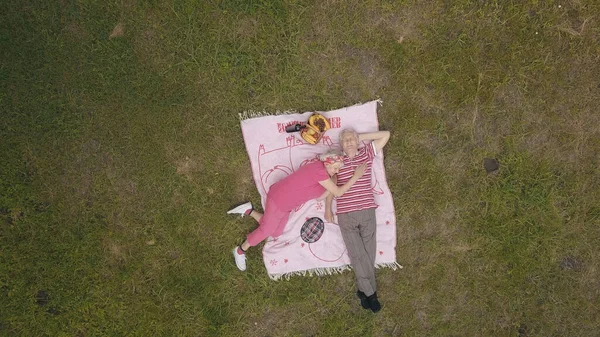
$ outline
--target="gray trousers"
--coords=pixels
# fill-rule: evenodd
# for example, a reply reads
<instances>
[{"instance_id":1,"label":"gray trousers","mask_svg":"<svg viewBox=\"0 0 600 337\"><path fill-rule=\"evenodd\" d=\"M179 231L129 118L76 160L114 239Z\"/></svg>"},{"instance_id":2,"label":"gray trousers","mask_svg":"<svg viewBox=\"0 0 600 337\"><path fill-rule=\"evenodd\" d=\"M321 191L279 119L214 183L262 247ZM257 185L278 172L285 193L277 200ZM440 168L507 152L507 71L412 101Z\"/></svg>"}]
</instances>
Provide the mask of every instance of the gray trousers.
<instances>
[{"instance_id":1,"label":"gray trousers","mask_svg":"<svg viewBox=\"0 0 600 337\"><path fill-rule=\"evenodd\" d=\"M375 208L347 213L338 214L338 220L341 233L350 257L351 263L355 273L358 289L369 296L376 292L375 266L376 248L376 223Z\"/></svg>"}]
</instances>

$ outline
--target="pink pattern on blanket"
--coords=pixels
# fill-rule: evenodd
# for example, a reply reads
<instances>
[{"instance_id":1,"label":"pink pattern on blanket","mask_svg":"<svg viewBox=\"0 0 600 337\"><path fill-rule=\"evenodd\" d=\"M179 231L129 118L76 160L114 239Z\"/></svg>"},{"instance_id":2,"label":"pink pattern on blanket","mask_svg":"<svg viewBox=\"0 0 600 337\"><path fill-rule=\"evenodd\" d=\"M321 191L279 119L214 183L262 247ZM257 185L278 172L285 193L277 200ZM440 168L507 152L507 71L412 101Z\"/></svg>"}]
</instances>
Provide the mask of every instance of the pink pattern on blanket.
<instances>
[{"instance_id":1,"label":"pink pattern on blanket","mask_svg":"<svg viewBox=\"0 0 600 337\"><path fill-rule=\"evenodd\" d=\"M298 121L306 121L312 113L266 116L243 120L241 125L247 152L250 158L254 180L261 196L264 208L266 194L272 184L290 174L300 167L317 159L317 155L333 149L341 151L337 140L339 133L343 128L351 127L360 133L378 131L377 110L378 100L363 104L321 113L330 120L332 127L317 145L306 144L298 133L285 133L285 126ZM339 228L335 223L324 222L324 228L315 242L303 242L301 231L307 220L316 217L324 221L324 201L311 200L293 210L284 232L279 238L268 238L263 249L263 259L269 276L274 279L307 273L321 275L342 270L348 266L350 262ZM381 266L399 267L396 262L396 221L393 202L387 183L383 163L383 154L379 152L373 163L373 175L372 184L376 202L379 206L376 211L377 221L377 244L379 253L376 258L376 265ZM305 237L316 238L305 233Z\"/></svg>"}]
</instances>

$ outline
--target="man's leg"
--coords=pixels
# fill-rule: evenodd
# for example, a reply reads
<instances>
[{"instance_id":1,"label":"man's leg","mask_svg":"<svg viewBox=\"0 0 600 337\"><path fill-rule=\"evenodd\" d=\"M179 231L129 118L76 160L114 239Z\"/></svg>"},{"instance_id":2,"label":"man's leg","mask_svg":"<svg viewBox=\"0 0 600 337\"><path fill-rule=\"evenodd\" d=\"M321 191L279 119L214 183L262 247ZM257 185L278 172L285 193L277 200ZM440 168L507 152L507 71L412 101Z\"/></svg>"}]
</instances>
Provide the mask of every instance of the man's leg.
<instances>
[{"instance_id":1,"label":"man's leg","mask_svg":"<svg viewBox=\"0 0 600 337\"><path fill-rule=\"evenodd\" d=\"M374 268L377 250L376 233L376 226L377 228L376 220L375 209L366 209L368 210L363 210L357 215L359 219L359 230L362 241L369 260L369 268L367 277L374 293L377 287L376 285L375 266ZM368 297L370 295L365 293Z\"/></svg>"},{"instance_id":2,"label":"man's leg","mask_svg":"<svg viewBox=\"0 0 600 337\"><path fill-rule=\"evenodd\" d=\"M372 283L372 275L374 275L374 265L368 253L365 248L359 227L361 217L358 211L339 215L338 216L338 220L342 236L349 254L352 266L354 270L358 289L368 296L372 295L376 291Z\"/></svg>"}]
</instances>

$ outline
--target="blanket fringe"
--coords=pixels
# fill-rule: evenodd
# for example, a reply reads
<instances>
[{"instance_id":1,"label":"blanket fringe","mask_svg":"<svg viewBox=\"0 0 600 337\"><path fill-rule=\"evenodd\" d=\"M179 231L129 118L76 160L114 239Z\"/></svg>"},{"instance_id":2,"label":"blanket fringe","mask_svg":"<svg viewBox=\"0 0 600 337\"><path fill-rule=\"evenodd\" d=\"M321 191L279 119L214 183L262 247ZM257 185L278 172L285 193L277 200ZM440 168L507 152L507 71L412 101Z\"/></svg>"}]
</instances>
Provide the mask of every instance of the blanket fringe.
<instances>
[{"instance_id":1,"label":"blanket fringe","mask_svg":"<svg viewBox=\"0 0 600 337\"><path fill-rule=\"evenodd\" d=\"M254 118L268 116L284 115L297 113L298 112L294 110L290 110L280 111L278 110L274 112L268 112L264 110L263 111L247 110L240 113L238 113L239 120L241 121Z\"/></svg>"},{"instance_id":2,"label":"blanket fringe","mask_svg":"<svg viewBox=\"0 0 600 337\"><path fill-rule=\"evenodd\" d=\"M283 279L288 280L293 276L323 276L328 275L339 274L347 270L349 270L352 268L348 265L338 267L316 268L302 271L298 271L286 273L276 274L269 274L269 277L273 280L279 280Z\"/></svg>"},{"instance_id":3,"label":"blanket fringe","mask_svg":"<svg viewBox=\"0 0 600 337\"><path fill-rule=\"evenodd\" d=\"M324 276L329 275L340 274L353 268L349 265L345 265L339 267L317 268L302 271L298 271L286 273L276 274L267 274L271 279L276 281L284 279L289 280L293 276ZM374 266L377 268L390 268L394 270L403 269L403 266L394 261L390 263L379 263Z\"/></svg>"},{"instance_id":4,"label":"blanket fringe","mask_svg":"<svg viewBox=\"0 0 600 337\"><path fill-rule=\"evenodd\" d=\"M394 261L395 262L387 263L379 263L374 266L379 269L382 268L390 268L393 270L403 269L403 266L398 263Z\"/></svg>"},{"instance_id":5,"label":"blanket fringe","mask_svg":"<svg viewBox=\"0 0 600 337\"><path fill-rule=\"evenodd\" d=\"M240 121L255 118L267 116L285 115L299 113L295 110L290 110L270 112L264 111L247 110L237 114ZM377 102L382 107L383 101L379 98L373 101ZM364 103L358 103L352 106L362 105ZM335 110L334 108L329 110Z\"/></svg>"}]
</instances>

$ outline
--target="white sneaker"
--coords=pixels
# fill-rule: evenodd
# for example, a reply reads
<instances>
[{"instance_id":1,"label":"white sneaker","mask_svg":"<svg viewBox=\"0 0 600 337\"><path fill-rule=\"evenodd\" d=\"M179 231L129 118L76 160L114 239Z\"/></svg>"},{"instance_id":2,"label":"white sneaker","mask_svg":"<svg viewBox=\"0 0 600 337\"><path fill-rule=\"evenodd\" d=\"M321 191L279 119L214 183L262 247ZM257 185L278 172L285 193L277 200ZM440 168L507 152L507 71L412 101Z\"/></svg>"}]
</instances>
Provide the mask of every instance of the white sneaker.
<instances>
[{"instance_id":1,"label":"white sneaker","mask_svg":"<svg viewBox=\"0 0 600 337\"><path fill-rule=\"evenodd\" d=\"M237 249L238 251L238 246L234 247L232 252L234 256L235 261L237 266L240 271L245 271L246 269L246 258L245 254L238 254Z\"/></svg>"},{"instance_id":2,"label":"white sneaker","mask_svg":"<svg viewBox=\"0 0 600 337\"><path fill-rule=\"evenodd\" d=\"M246 211L253 209L251 202L247 202L247 203L240 205L228 211L227 210L227 214L239 214L243 217L245 215Z\"/></svg>"}]
</instances>

